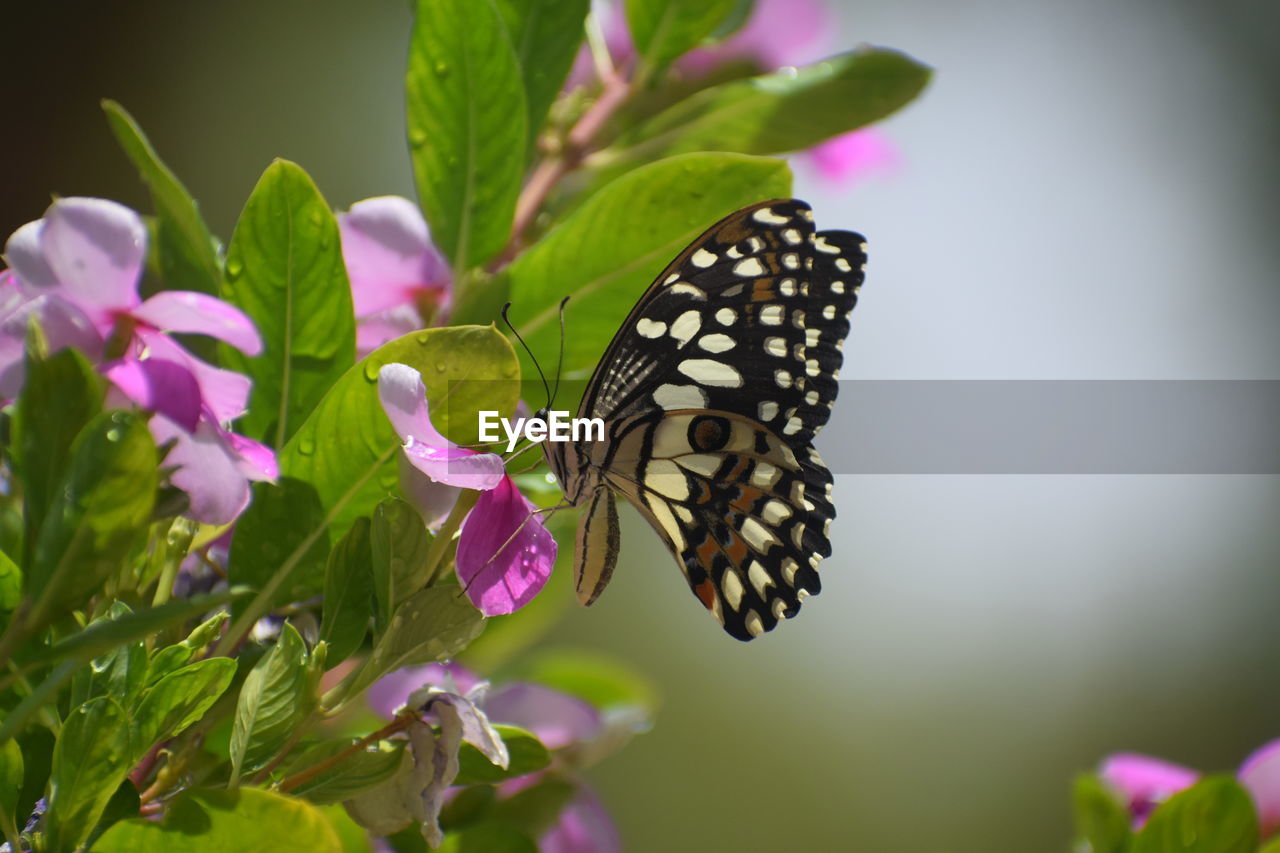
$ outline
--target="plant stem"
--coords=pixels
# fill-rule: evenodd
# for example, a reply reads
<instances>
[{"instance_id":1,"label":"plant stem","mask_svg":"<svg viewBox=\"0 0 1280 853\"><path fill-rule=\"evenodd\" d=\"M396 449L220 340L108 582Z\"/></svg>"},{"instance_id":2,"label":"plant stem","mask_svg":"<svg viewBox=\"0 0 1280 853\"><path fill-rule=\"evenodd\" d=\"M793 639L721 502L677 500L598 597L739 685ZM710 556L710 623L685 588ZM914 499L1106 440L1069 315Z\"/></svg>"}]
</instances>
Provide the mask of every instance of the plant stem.
<instances>
[{"instance_id":1,"label":"plant stem","mask_svg":"<svg viewBox=\"0 0 1280 853\"><path fill-rule=\"evenodd\" d=\"M317 776L354 754L364 749L369 745L407 728L416 720L416 715L407 714L397 718L389 724L359 740L341 752L281 781L277 787L281 792L288 792Z\"/></svg>"},{"instance_id":2,"label":"plant stem","mask_svg":"<svg viewBox=\"0 0 1280 853\"><path fill-rule=\"evenodd\" d=\"M426 574L427 586L434 584L441 573L443 558L449 545L464 519L477 502L480 492L473 490L463 490L449 515L437 533L424 560L429 569Z\"/></svg>"},{"instance_id":3,"label":"plant stem","mask_svg":"<svg viewBox=\"0 0 1280 853\"><path fill-rule=\"evenodd\" d=\"M499 265L504 265L517 255L524 237L553 188L569 173L578 167L590 149L597 136L620 106L627 100L633 90L626 80L611 71L604 79L601 95L581 117L567 135L562 149L539 163L519 196L513 223L511 240L500 256Z\"/></svg>"}]
</instances>

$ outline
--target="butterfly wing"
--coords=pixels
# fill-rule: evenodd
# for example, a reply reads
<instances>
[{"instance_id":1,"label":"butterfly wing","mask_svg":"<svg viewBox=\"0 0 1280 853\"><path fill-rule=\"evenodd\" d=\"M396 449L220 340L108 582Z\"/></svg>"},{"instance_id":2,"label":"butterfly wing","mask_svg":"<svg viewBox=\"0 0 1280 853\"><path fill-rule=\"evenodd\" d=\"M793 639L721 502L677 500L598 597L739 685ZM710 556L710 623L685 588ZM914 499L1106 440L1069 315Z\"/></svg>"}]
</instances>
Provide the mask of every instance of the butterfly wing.
<instances>
[{"instance_id":1,"label":"butterfly wing","mask_svg":"<svg viewBox=\"0 0 1280 853\"><path fill-rule=\"evenodd\" d=\"M810 444L827 420L836 397L842 345L863 276L864 244L860 235L841 231L815 232L809 207L797 200L774 200L746 208L717 223L676 258L643 295L610 346L587 389L580 414L605 420L607 452L601 465L605 481L636 506L662 536L681 565L694 593L733 636L748 640L794 614L805 596L820 590L816 566L831 551L826 531L835 512L830 500L832 477Z\"/></svg>"}]
</instances>

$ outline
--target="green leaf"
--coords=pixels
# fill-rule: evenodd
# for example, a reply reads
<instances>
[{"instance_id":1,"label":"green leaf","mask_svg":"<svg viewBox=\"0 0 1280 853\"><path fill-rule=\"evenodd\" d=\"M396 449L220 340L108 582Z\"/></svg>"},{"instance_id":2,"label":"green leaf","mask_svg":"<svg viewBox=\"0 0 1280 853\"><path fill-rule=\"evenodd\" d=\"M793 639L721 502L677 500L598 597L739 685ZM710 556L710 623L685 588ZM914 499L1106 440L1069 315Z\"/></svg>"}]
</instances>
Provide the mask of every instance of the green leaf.
<instances>
[{"instance_id":1,"label":"green leaf","mask_svg":"<svg viewBox=\"0 0 1280 853\"><path fill-rule=\"evenodd\" d=\"M790 196L790 171L783 161L729 154L690 154L657 162L634 171L605 186L507 268L512 303L511 318L534 352L553 355L559 348L558 304L566 295L571 297L566 309L565 375L572 377L593 367L632 306L665 266L697 236L721 218L742 207L764 199Z\"/></svg>"},{"instance_id":2,"label":"green leaf","mask_svg":"<svg viewBox=\"0 0 1280 853\"><path fill-rule=\"evenodd\" d=\"M217 639L223 623L227 621L229 615L221 610L199 625L180 643L159 649L152 654L148 672L148 686L153 685L163 677L189 663L211 643Z\"/></svg>"},{"instance_id":3,"label":"green leaf","mask_svg":"<svg viewBox=\"0 0 1280 853\"><path fill-rule=\"evenodd\" d=\"M148 655L145 644L139 640L118 645L93 660L90 665L77 673L73 682L71 705L78 705L98 695L110 695L128 709L144 685L148 671ZM132 611L125 603L118 601L112 604L107 613L92 621L90 627L106 622L117 621L130 615Z\"/></svg>"},{"instance_id":4,"label":"green leaf","mask_svg":"<svg viewBox=\"0 0 1280 853\"><path fill-rule=\"evenodd\" d=\"M169 289L192 290L214 295L219 293L222 276L215 242L199 212L197 204L183 185L161 160L136 122L122 106L110 99L101 102L112 131L126 155L138 170L142 179L149 187L157 216L157 245L162 277Z\"/></svg>"},{"instance_id":5,"label":"green leaf","mask_svg":"<svg viewBox=\"0 0 1280 853\"><path fill-rule=\"evenodd\" d=\"M251 505L237 522L229 553L229 577L235 583L260 590L295 552L301 551L301 556L273 597L273 603L301 600L322 591L326 561L329 551L329 540L324 534L326 514L320 498L312 484L291 476L281 476L276 483L258 483L254 485Z\"/></svg>"},{"instance_id":6,"label":"green leaf","mask_svg":"<svg viewBox=\"0 0 1280 853\"><path fill-rule=\"evenodd\" d=\"M294 163L277 159L265 170L239 218L229 246L223 298L242 309L253 320L263 339L263 353L252 358L225 344L219 350L227 367L254 377L248 412L238 423L238 430L279 448L299 428L334 382L353 364L355 357L355 324L350 286L344 265L336 218L309 175Z\"/></svg>"},{"instance_id":7,"label":"green leaf","mask_svg":"<svg viewBox=\"0 0 1280 853\"><path fill-rule=\"evenodd\" d=\"M94 847L95 853L141 853L145 851L164 851L168 853L243 853L247 851L270 851L274 853L341 853L343 848L333 828L319 809L300 799L260 789L245 788L232 791L192 790L179 795L169 806L161 822L139 818L118 822L102 836Z\"/></svg>"},{"instance_id":8,"label":"green leaf","mask_svg":"<svg viewBox=\"0 0 1280 853\"><path fill-rule=\"evenodd\" d=\"M111 697L102 695L73 710L64 722L54 750L46 818L48 850L71 850L86 839L132 765L132 754L127 715L122 707Z\"/></svg>"},{"instance_id":9,"label":"green leaf","mask_svg":"<svg viewBox=\"0 0 1280 853\"><path fill-rule=\"evenodd\" d=\"M0 612L13 610L19 603L22 595L23 577L21 570L7 553L0 551Z\"/></svg>"},{"instance_id":10,"label":"green leaf","mask_svg":"<svg viewBox=\"0 0 1280 853\"><path fill-rule=\"evenodd\" d=\"M237 705L230 749L233 783L246 773L251 773L264 767L292 735L294 726L307 715L314 699L305 689L309 680L306 665L307 656L304 642L292 625L285 622L275 646L255 665L242 686Z\"/></svg>"},{"instance_id":11,"label":"green leaf","mask_svg":"<svg viewBox=\"0 0 1280 853\"><path fill-rule=\"evenodd\" d=\"M202 717L224 693L235 676L237 665L235 660L228 658L209 658L185 666L166 675L144 693L132 719L135 757L139 759L154 744L177 735Z\"/></svg>"},{"instance_id":12,"label":"green leaf","mask_svg":"<svg viewBox=\"0 0 1280 853\"><path fill-rule=\"evenodd\" d=\"M383 740L347 757L338 763L293 789L291 793L317 804L337 803L377 786L394 775L400 766L407 740ZM307 769L348 749L357 740L345 739L316 744L305 751L286 769L286 777Z\"/></svg>"},{"instance_id":13,"label":"green leaf","mask_svg":"<svg viewBox=\"0 0 1280 853\"><path fill-rule=\"evenodd\" d=\"M44 796L51 770L52 758L56 743L53 733L42 727L34 727L15 739L21 748L24 766L24 773L21 792L17 802L15 814L23 818L31 814L38 800Z\"/></svg>"},{"instance_id":14,"label":"green leaf","mask_svg":"<svg viewBox=\"0 0 1280 853\"><path fill-rule=\"evenodd\" d=\"M627 706L641 708L651 712L656 709L658 702L655 688L650 681L621 661L605 653L582 649L559 649L542 652L522 663L516 670L522 679L533 681L578 697L601 709Z\"/></svg>"},{"instance_id":15,"label":"green leaf","mask_svg":"<svg viewBox=\"0 0 1280 853\"><path fill-rule=\"evenodd\" d=\"M469 826L459 831L449 833L441 846L437 849L438 853L537 853L539 847L531 838L508 824L487 821Z\"/></svg>"},{"instance_id":16,"label":"green leaf","mask_svg":"<svg viewBox=\"0 0 1280 853\"><path fill-rule=\"evenodd\" d=\"M383 675L401 667L441 660L454 656L483 630L485 620L456 585L441 585L422 590L406 599L396 610L388 626L346 694L353 695L363 690Z\"/></svg>"},{"instance_id":17,"label":"green leaf","mask_svg":"<svg viewBox=\"0 0 1280 853\"><path fill-rule=\"evenodd\" d=\"M149 608L114 619L96 622L54 645L35 652L28 661L41 663L67 659L89 659L117 646L165 629L220 606L246 592L242 588L229 591L196 595L187 599L172 601L158 607Z\"/></svg>"},{"instance_id":18,"label":"green leaf","mask_svg":"<svg viewBox=\"0 0 1280 853\"><path fill-rule=\"evenodd\" d=\"M1277 837L1260 849L1259 853L1280 853L1280 837Z\"/></svg>"},{"instance_id":19,"label":"green leaf","mask_svg":"<svg viewBox=\"0 0 1280 853\"><path fill-rule=\"evenodd\" d=\"M116 788L90 834L85 848L93 849L97 839L111 826L120 821L138 816L141 803L139 793L132 781L126 778Z\"/></svg>"},{"instance_id":20,"label":"green leaf","mask_svg":"<svg viewBox=\"0 0 1280 853\"><path fill-rule=\"evenodd\" d=\"M23 787L24 777L24 767L22 751L17 741L9 740L0 745L0 831L8 838L15 836L18 823L16 811Z\"/></svg>"},{"instance_id":21,"label":"green leaf","mask_svg":"<svg viewBox=\"0 0 1280 853\"><path fill-rule=\"evenodd\" d=\"M101 411L103 395L102 382L88 361L76 350L64 349L43 360L28 358L26 379L17 400L12 426L11 445L15 467L24 487L25 543L25 561L29 561L50 506L56 500L70 462L70 447L86 424Z\"/></svg>"},{"instance_id":22,"label":"green leaf","mask_svg":"<svg viewBox=\"0 0 1280 853\"><path fill-rule=\"evenodd\" d=\"M697 46L720 28L735 10L738 0L625 0L627 22L639 57L635 78L640 87L654 79L675 59Z\"/></svg>"},{"instance_id":23,"label":"green leaf","mask_svg":"<svg viewBox=\"0 0 1280 853\"><path fill-rule=\"evenodd\" d=\"M425 560L434 539L418 512L402 500L388 500L379 504L374 514L372 530L372 542L373 572L380 627L385 627L396 607L409 596L426 587L432 567Z\"/></svg>"},{"instance_id":24,"label":"green leaf","mask_svg":"<svg viewBox=\"0 0 1280 853\"><path fill-rule=\"evenodd\" d=\"M29 581L31 595L36 601L27 623L36 627L78 605L120 567L130 551L148 531L157 488L157 450L144 420L131 412L104 412L86 424L71 447L69 466L35 548Z\"/></svg>"},{"instance_id":25,"label":"green leaf","mask_svg":"<svg viewBox=\"0 0 1280 853\"><path fill-rule=\"evenodd\" d=\"M480 265L498 253L508 240L524 169L527 146L527 110L520 66L504 25L492 3L484 0L418 0L406 75L407 127L418 194L434 241L458 270Z\"/></svg>"},{"instance_id":26,"label":"green leaf","mask_svg":"<svg viewBox=\"0 0 1280 853\"><path fill-rule=\"evenodd\" d=\"M519 395L519 365L508 339L491 326L459 326L418 331L383 345L347 371L278 456L282 475L304 481L315 487L321 509L332 516L329 533L332 542L341 537L358 516L371 515L378 503L399 486L396 461L401 445L378 400L376 379L383 364L404 363L422 372L434 425L455 442L472 445L479 438L476 412L482 409L511 413ZM260 511L256 504L238 521L231 562L233 579L237 570L236 544L245 533L244 528ZM262 529L260 538L270 537L270 529Z\"/></svg>"},{"instance_id":27,"label":"green leaf","mask_svg":"<svg viewBox=\"0 0 1280 853\"><path fill-rule=\"evenodd\" d=\"M1250 795L1235 780L1225 777L1210 777L1175 795L1157 808L1137 835L1131 849L1133 853L1254 853L1259 845L1258 821Z\"/></svg>"},{"instance_id":28,"label":"green leaf","mask_svg":"<svg viewBox=\"0 0 1280 853\"><path fill-rule=\"evenodd\" d=\"M531 837L539 838L553 828L565 806L571 801L576 792L576 785L563 779L549 777L498 802L493 814L494 818L521 829Z\"/></svg>"},{"instance_id":29,"label":"green leaf","mask_svg":"<svg viewBox=\"0 0 1280 853\"><path fill-rule=\"evenodd\" d=\"M550 752L532 733L517 727L505 725L494 725L495 729L507 746L510 760L506 769L493 764L475 746L464 742L459 751L459 772L453 785L491 784L542 770L550 764Z\"/></svg>"},{"instance_id":30,"label":"green leaf","mask_svg":"<svg viewBox=\"0 0 1280 853\"><path fill-rule=\"evenodd\" d=\"M896 51L880 48L862 48L795 70L784 69L767 75L725 83L701 91L648 120L592 160L609 175L653 159L692 151L728 151L760 155L797 151L886 117L914 99L929 81L931 69Z\"/></svg>"},{"instance_id":31,"label":"green leaf","mask_svg":"<svg viewBox=\"0 0 1280 853\"><path fill-rule=\"evenodd\" d=\"M528 150L532 150L552 103L563 87L584 36L584 19L590 7L590 0L497 0L497 7L505 24L518 61L525 90L528 121Z\"/></svg>"},{"instance_id":32,"label":"green leaf","mask_svg":"<svg viewBox=\"0 0 1280 853\"><path fill-rule=\"evenodd\" d=\"M1133 836L1130 829L1131 819L1128 811L1115 795L1107 789L1097 776L1090 774L1082 774L1075 780L1073 792L1073 803L1075 819L1075 832L1077 839L1089 845L1090 853L1125 853Z\"/></svg>"},{"instance_id":33,"label":"green leaf","mask_svg":"<svg viewBox=\"0 0 1280 853\"><path fill-rule=\"evenodd\" d=\"M332 667L343 661L360 648L368 631L372 613L374 573L369 520L361 517L351 528L330 553L326 570L321 624L320 639L329 644L328 665Z\"/></svg>"}]
</instances>

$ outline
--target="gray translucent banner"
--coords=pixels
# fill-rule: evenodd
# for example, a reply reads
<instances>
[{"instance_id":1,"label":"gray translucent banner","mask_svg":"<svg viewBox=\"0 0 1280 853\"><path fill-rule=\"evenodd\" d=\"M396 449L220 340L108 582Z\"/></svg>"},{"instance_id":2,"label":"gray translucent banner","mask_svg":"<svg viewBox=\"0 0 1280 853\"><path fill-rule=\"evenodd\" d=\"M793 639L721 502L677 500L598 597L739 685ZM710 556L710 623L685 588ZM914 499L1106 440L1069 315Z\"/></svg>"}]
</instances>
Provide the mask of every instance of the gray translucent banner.
<instances>
[{"instance_id":1,"label":"gray translucent banner","mask_svg":"<svg viewBox=\"0 0 1280 853\"><path fill-rule=\"evenodd\" d=\"M1201 381L849 380L841 381L837 405L817 443L829 468L838 474L1280 474L1280 381L1224 380ZM574 411L585 387L582 381L561 383L555 409ZM540 381L525 379L521 396L537 409L547 400ZM452 393L439 402L447 414ZM505 440L486 449L504 450Z\"/></svg>"},{"instance_id":2,"label":"gray translucent banner","mask_svg":"<svg viewBox=\"0 0 1280 853\"><path fill-rule=\"evenodd\" d=\"M835 412L817 442L828 465L837 474L1280 474L1280 381L849 381L842 381Z\"/></svg>"}]
</instances>

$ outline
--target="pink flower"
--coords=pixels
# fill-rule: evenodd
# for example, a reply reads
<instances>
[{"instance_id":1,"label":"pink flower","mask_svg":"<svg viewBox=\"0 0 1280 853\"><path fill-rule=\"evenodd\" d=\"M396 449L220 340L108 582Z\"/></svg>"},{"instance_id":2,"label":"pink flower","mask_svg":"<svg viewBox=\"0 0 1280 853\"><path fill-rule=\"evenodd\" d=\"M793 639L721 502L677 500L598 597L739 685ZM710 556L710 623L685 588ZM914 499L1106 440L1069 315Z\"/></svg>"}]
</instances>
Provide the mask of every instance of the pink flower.
<instances>
[{"instance_id":1,"label":"pink flower","mask_svg":"<svg viewBox=\"0 0 1280 853\"><path fill-rule=\"evenodd\" d=\"M512 613L529 603L543 587L550 575L557 553L557 544L539 515L533 515L534 507L518 490L513 480L505 474L496 487L483 493L463 523L456 556L457 574L473 603L487 616Z\"/></svg>"},{"instance_id":2,"label":"pink flower","mask_svg":"<svg viewBox=\"0 0 1280 853\"><path fill-rule=\"evenodd\" d=\"M873 128L863 128L825 140L806 152L808 162L823 180L843 185L870 175L891 173L899 166L900 158L898 151L882 133Z\"/></svg>"},{"instance_id":3,"label":"pink flower","mask_svg":"<svg viewBox=\"0 0 1280 853\"><path fill-rule=\"evenodd\" d=\"M479 706L490 723L519 726L533 733L543 745L555 753L557 762L563 766L565 756L610 736L608 725L600 711L581 699L539 684L524 682L507 683L486 691L487 683L459 664L430 664L400 670L382 678L369 690L369 705L388 719L418 691L428 687L466 695ZM620 853L622 848L618 831L599 797L583 780L572 773L577 789L553 826L539 840L539 850L545 853ZM509 797L544 780L546 770L507 780L499 786L500 796Z\"/></svg>"},{"instance_id":4,"label":"pink flower","mask_svg":"<svg viewBox=\"0 0 1280 853\"><path fill-rule=\"evenodd\" d=\"M1238 780L1253 796L1263 838L1280 831L1280 739L1274 739L1252 753L1241 766L1237 775Z\"/></svg>"},{"instance_id":5,"label":"pink flower","mask_svg":"<svg viewBox=\"0 0 1280 853\"><path fill-rule=\"evenodd\" d=\"M251 321L238 309L214 297L195 292L164 291L142 302L137 287L146 255L147 229L135 212L114 202L87 197L56 200L42 219L23 226L8 239L5 254L12 267L0 283L0 303L8 311L0 321L0 395L14 396L22 385L23 341L28 321L34 315L53 351L73 345L97 364L111 351L111 359L99 368L112 385L110 404L133 404L156 413L149 424L158 444L173 443L165 464L176 469L170 480L189 495L189 517L210 524L229 524L249 502L249 481L273 478L276 474L275 456L262 445L229 432L221 425L243 413L250 388L249 378L213 366L195 357L168 335L172 332L202 334L217 338L251 355L261 352L261 341Z\"/></svg>"},{"instance_id":6,"label":"pink flower","mask_svg":"<svg viewBox=\"0 0 1280 853\"><path fill-rule=\"evenodd\" d=\"M763 72L771 72L786 66L798 66L814 62L831 52L830 34L834 25L826 5L818 0L757 0L745 25L720 43L694 49L677 60L675 69L691 77L705 76L720 66L733 61L754 63ZM898 163L897 151L887 139L873 130L862 128L828 139L805 152L806 159L823 181L845 186L869 174L891 171ZM616 67L625 68L634 60L635 50L620 4L605 6L600 16L606 46ZM591 82L596 74L589 51L584 47L576 59L568 83L569 89Z\"/></svg>"},{"instance_id":7,"label":"pink flower","mask_svg":"<svg viewBox=\"0 0 1280 853\"><path fill-rule=\"evenodd\" d=\"M456 573L471 600L485 616L508 614L528 603L544 586L556 559L557 544L532 506L519 492L498 455L460 447L441 435L430 422L425 387L417 370L402 364L387 364L380 369L378 383L382 406L403 444L404 457L412 468L401 468L409 484L401 489L421 507L424 478L435 484L483 491L462 525L456 556ZM443 502L438 500L424 516L429 522Z\"/></svg>"},{"instance_id":8,"label":"pink flower","mask_svg":"<svg viewBox=\"0 0 1280 853\"><path fill-rule=\"evenodd\" d=\"M450 296L450 272L443 258L431 242L428 227L416 205L403 197L388 196L368 199L354 204L348 212L338 214L343 254L351 284L357 323L357 347L361 356L388 341L420 328L438 312L447 309Z\"/></svg>"},{"instance_id":9,"label":"pink flower","mask_svg":"<svg viewBox=\"0 0 1280 853\"><path fill-rule=\"evenodd\" d=\"M1105 758L1099 770L1099 776L1122 796L1137 826L1141 826L1156 807L1173 795L1192 786L1201 775L1195 770L1156 758L1134 753L1118 753ZM1253 798L1263 839L1280 830L1280 739L1275 739L1254 752L1242 763L1236 778Z\"/></svg>"},{"instance_id":10,"label":"pink flower","mask_svg":"<svg viewBox=\"0 0 1280 853\"><path fill-rule=\"evenodd\" d=\"M1135 819L1135 823L1140 825L1158 805L1177 793L1192 786L1199 779L1199 773L1192 769L1156 758L1134 753L1118 753L1107 757L1099 768L1099 776L1109 785L1124 796L1128 808Z\"/></svg>"}]
</instances>

